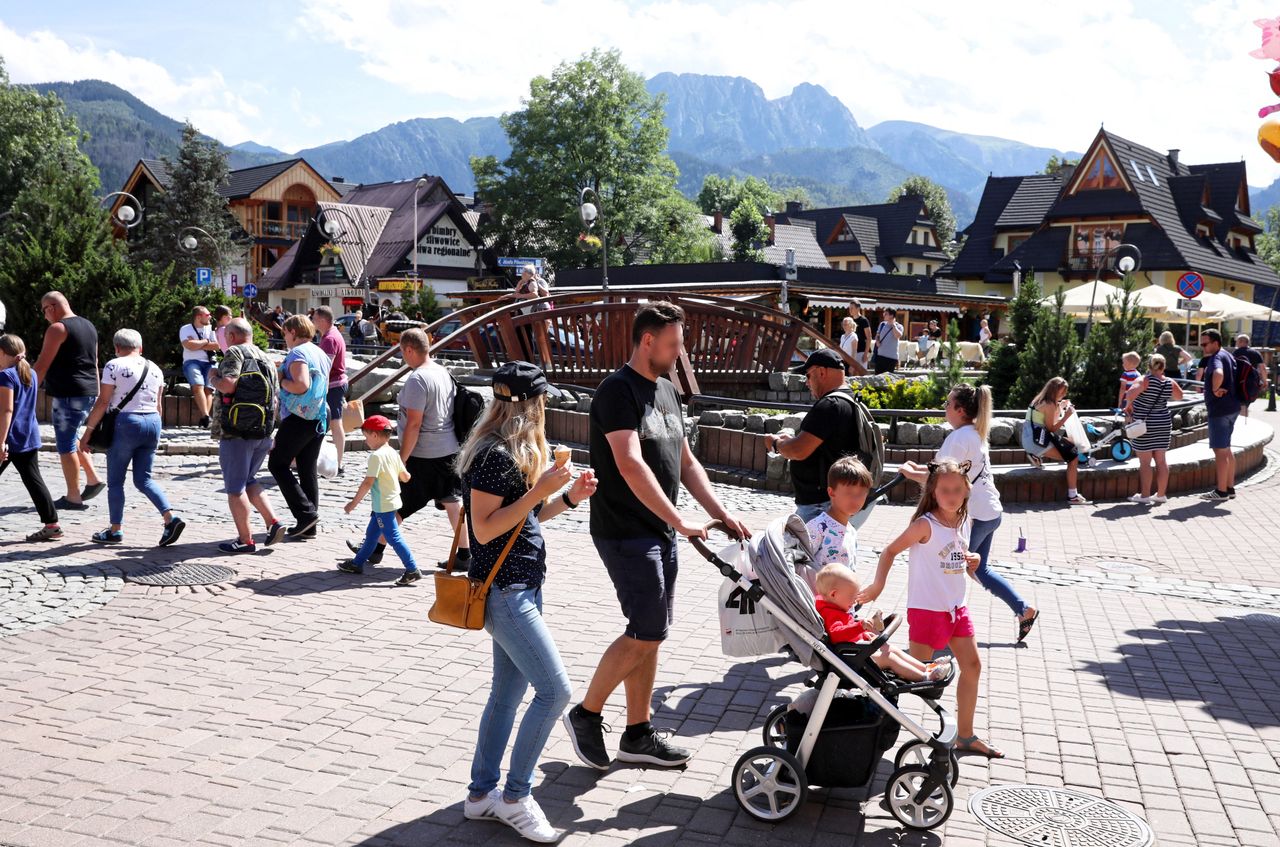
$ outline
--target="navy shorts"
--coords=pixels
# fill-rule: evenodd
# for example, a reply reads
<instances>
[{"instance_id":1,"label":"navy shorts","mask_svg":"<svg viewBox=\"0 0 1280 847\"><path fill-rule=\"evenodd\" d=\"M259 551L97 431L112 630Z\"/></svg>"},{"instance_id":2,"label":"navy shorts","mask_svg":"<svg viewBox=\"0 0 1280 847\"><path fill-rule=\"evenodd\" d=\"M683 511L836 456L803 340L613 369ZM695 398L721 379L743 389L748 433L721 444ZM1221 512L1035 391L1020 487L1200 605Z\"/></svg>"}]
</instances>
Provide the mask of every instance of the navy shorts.
<instances>
[{"instance_id":1,"label":"navy shorts","mask_svg":"<svg viewBox=\"0 0 1280 847\"><path fill-rule=\"evenodd\" d=\"M329 420L341 420L346 399L347 385L339 385L328 388L326 399L328 410Z\"/></svg>"},{"instance_id":2,"label":"navy shorts","mask_svg":"<svg viewBox=\"0 0 1280 847\"><path fill-rule=\"evenodd\" d=\"M614 585L623 614L627 619L626 636L641 641L664 641L668 636L670 625L673 621L675 584L678 570L676 545L673 538L644 537L629 539L594 539L594 543Z\"/></svg>"},{"instance_id":3,"label":"navy shorts","mask_svg":"<svg viewBox=\"0 0 1280 847\"><path fill-rule=\"evenodd\" d=\"M1208 424L1209 446L1213 449L1227 449L1231 447L1231 442L1234 426L1238 417L1237 413L1224 416L1208 418Z\"/></svg>"}]
</instances>

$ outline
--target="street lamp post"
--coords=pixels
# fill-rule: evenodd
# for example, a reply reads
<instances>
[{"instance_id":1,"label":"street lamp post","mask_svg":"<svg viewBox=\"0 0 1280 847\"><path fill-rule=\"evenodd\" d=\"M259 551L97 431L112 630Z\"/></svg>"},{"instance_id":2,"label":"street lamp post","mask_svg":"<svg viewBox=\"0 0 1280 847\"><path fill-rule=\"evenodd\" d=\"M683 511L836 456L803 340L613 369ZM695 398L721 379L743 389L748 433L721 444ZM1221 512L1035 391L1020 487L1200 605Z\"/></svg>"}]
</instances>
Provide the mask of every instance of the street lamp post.
<instances>
[{"instance_id":1,"label":"street lamp post","mask_svg":"<svg viewBox=\"0 0 1280 847\"><path fill-rule=\"evenodd\" d=\"M320 232L332 244L341 236L355 242L360 252L361 272L354 281L356 286L365 288L365 301L367 306L371 293L370 281L367 275L363 273L366 259L365 253L366 247L354 220L343 210L333 207L326 207L319 212L314 221Z\"/></svg>"},{"instance_id":2,"label":"street lamp post","mask_svg":"<svg viewBox=\"0 0 1280 847\"><path fill-rule=\"evenodd\" d=\"M116 191L105 196L102 202L110 207L110 201L115 197L123 197L132 202L132 205L124 204L117 210L111 213L112 220L127 231L134 228L142 222L144 209L140 201L132 194L122 191Z\"/></svg>"},{"instance_id":3,"label":"street lamp post","mask_svg":"<svg viewBox=\"0 0 1280 847\"><path fill-rule=\"evenodd\" d=\"M419 243L418 218L419 192L422 186L430 182L426 177L422 177L415 182L414 194L413 211L414 215L413 220L412 269L413 277L416 284L418 278L418 263Z\"/></svg>"},{"instance_id":4,"label":"street lamp post","mask_svg":"<svg viewBox=\"0 0 1280 847\"><path fill-rule=\"evenodd\" d=\"M581 189L579 200L579 214L584 226L589 230L598 217L600 223L602 254L602 284L605 291L609 290L608 273L607 246L608 242L606 225L603 213L603 204L599 194L594 188L589 186ZM588 202L585 197L589 191L595 198L595 203Z\"/></svg>"},{"instance_id":5,"label":"street lamp post","mask_svg":"<svg viewBox=\"0 0 1280 847\"><path fill-rule=\"evenodd\" d=\"M1093 318L1094 304L1096 297L1097 286L1105 271L1109 260L1114 258L1117 271L1123 276L1137 271L1141 265L1141 252L1135 245L1125 243L1105 251L1099 262L1095 275L1090 301L1086 331L1086 337L1092 326Z\"/></svg>"},{"instance_id":6,"label":"street lamp post","mask_svg":"<svg viewBox=\"0 0 1280 847\"><path fill-rule=\"evenodd\" d=\"M216 238L206 230L197 226L187 226L180 230L178 237L178 245L184 252L194 255L201 245L199 236L204 238L213 247L215 254L215 269L221 284L224 279L222 261L222 251L221 246Z\"/></svg>"}]
</instances>

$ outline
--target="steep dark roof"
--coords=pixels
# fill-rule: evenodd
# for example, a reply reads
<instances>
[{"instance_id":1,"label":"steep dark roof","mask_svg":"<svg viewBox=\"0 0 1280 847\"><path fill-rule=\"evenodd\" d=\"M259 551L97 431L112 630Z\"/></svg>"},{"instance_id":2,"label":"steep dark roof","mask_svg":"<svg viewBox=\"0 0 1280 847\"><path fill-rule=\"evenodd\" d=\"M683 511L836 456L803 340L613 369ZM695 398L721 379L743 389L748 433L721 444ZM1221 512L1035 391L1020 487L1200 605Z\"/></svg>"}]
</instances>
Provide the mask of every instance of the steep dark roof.
<instances>
[{"instance_id":1,"label":"steep dark roof","mask_svg":"<svg viewBox=\"0 0 1280 847\"><path fill-rule=\"evenodd\" d=\"M229 200L246 198L268 182L304 160L299 157L289 160L230 171L226 184L219 189L220 193Z\"/></svg>"},{"instance_id":2,"label":"steep dark roof","mask_svg":"<svg viewBox=\"0 0 1280 847\"><path fill-rule=\"evenodd\" d=\"M167 166L164 161L157 159L143 159L139 162L144 166L161 189L168 190L171 184L171 174Z\"/></svg>"},{"instance_id":3,"label":"steep dark roof","mask_svg":"<svg viewBox=\"0 0 1280 847\"><path fill-rule=\"evenodd\" d=\"M1059 195L1063 182L1061 176L1054 174L1019 177L1017 187L1013 195L995 222L996 228L1033 228L1039 226L1047 212Z\"/></svg>"},{"instance_id":4,"label":"steep dark roof","mask_svg":"<svg viewBox=\"0 0 1280 847\"><path fill-rule=\"evenodd\" d=\"M990 266L984 278L988 281L1008 281L1012 273L1020 267L1023 273L1030 273L1036 270L1055 271L1065 263L1066 252L1071 233L1070 227L1047 227L1039 230L1012 251L997 260Z\"/></svg>"},{"instance_id":5,"label":"steep dark roof","mask_svg":"<svg viewBox=\"0 0 1280 847\"><path fill-rule=\"evenodd\" d=\"M890 270L896 269L891 257L916 256L940 260L946 258L939 248L909 244L908 238L913 227L919 225L933 226L926 213L923 201L916 197L904 196L895 202L880 204L805 210L781 216L789 222L814 221L818 241L827 256L858 254L866 255L871 262ZM852 240L827 242L842 223L853 236Z\"/></svg>"},{"instance_id":6,"label":"steep dark roof","mask_svg":"<svg viewBox=\"0 0 1280 847\"><path fill-rule=\"evenodd\" d=\"M1246 181L1244 162L1204 165L1193 165L1189 168L1192 174L1203 175L1209 185L1209 205L1221 218L1223 225L1215 230L1215 235L1225 239L1225 234L1234 228L1244 232L1260 233L1264 228L1250 216L1248 191L1243 191L1245 208L1241 209L1236 206L1240 196L1240 185Z\"/></svg>"},{"instance_id":7,"label":"steep dark roof","mask_svg":"<svg viewBox=\"0 0 1280 847\"><path fill-rule=\"evenodd\" d=\"M967 239L956 258L938 270L939 275L946 275L971 277L984 275L1000 257L995 249L996 224L1021 184L1026 177L989 177L986 184L972 223L964 231Z\"/></svg>"}]
</instances>

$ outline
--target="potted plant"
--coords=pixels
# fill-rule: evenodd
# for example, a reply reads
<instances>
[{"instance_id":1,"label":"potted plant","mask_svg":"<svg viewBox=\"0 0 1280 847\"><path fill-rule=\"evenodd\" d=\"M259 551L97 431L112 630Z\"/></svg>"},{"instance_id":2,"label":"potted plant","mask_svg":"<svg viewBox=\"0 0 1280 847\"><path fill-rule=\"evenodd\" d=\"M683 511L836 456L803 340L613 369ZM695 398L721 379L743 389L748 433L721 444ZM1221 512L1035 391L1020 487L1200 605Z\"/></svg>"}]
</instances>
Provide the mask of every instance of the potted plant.
<instances>
[{"instance_id":1,"label":"potted plant","mask_svg":"<svg viewBox=\"0 0 1280 847\"><path fill-rule=\"evenodd\" d=\"M335 259L342 255L342 248L338 245L331 242L327 242L320 247L320 255L324 258Z\"/></svg>"},{"instance_id":2,"label":"potted plant","mask_svg":"<svg viewBox=\"0 0 1280 847\"><path fill-rule=\"evenodd\" d=\"M602 241L598 236L588 233L582 233L578 236L577 243L580 250L585 253L591 254L599 251L602 246Z\"/></svg>"}]
</instances>

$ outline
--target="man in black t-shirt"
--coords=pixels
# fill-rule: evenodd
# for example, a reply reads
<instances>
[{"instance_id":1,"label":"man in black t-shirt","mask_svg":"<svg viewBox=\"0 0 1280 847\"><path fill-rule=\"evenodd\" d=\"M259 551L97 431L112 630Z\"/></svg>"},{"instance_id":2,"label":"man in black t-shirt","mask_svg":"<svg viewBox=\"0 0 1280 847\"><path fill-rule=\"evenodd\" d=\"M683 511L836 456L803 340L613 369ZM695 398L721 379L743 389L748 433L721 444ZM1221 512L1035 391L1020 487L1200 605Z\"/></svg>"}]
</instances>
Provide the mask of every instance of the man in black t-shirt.
<instances>
[{"instance_id":1,"label":"man in black t-shirt","mask_svg":"<svg viewBox=\"0 0 1280 847\"><path fill-rule=\"evenodd\" d=\"M1236 346L1233 352L1237 366L1237 382L1251 395L1241 398L1240 415L1248 417L1250 404L1258 398L1267 386L1267 370L1263 356L1256 350L1251 347L1251 339L1247 334L1241 334L1236 337ZM1248 373L1243 367L1245 363L1258 375L1256 379L1241 375Z\"/></svg>"},{"instance_id":2,"label":"man in black t-shirt","mask_svg":"<svg viewBox=\"0 0 1280 847\"><path fill-rule=\"evenodd\" d=\"M846 455L856 455L870 468L872 456L861 442L858 412L845 383L844 364L839 355L827 348L813 352L797 370L805 375L811 392L817 399L803 420L799 432L792 436L778 435L768 437L766 447L790 460L790 469L798 514L807 522L826 510L831 505L827 489L827 475L831 465ZM853 526L861 526L870 511L867 507L850 521Z\"/></svg>"},{"instance_id":3,"label":"man in black t-shirt","mask_svg":"<svg viewBox=\"0 0 1280 847\"><path fill-rule=\"evenodd\" d=\"M604 741L601 713L609 697L620 684L626 688L627 728L618 751L619 761L667 767L682 765L691 758L688 751L670 744L650 723L652 696L660 646L672 621L674 589L677 574L676 535L706 538L705 525L680 515L675 504L681 482L712 518L722 521L733 534L750 535L741 521L727 512L715 496L705 472L687 444L680 398L667 375L683 348L683 311L672 303L658 302L641 307L633 320L633 353L628 363L601 383L591 403L589 444L592 464L599 486L591 507L590 526L594 544L613 582L627 625L622 636L613 641L601 658L583 702L565 714L564 721L579 758L596 769L607 770L612 762Z\"/></svg>"},{"instance_id":4,"label":"man in black t-shirt","mask_svg":"<svg viewBox=\"0 0 1280 847\"><path fill-rule=\"evenodd\" d=\"M848 310L855 323L854 331L857 343L855 355L857 362L865 368L868 363L868 357L871 340L871 328L869 319L862 313L861 304L857 299L851 301Z\"/></svg>"}]
</instances>

